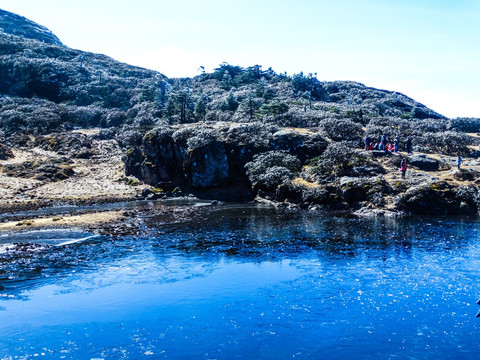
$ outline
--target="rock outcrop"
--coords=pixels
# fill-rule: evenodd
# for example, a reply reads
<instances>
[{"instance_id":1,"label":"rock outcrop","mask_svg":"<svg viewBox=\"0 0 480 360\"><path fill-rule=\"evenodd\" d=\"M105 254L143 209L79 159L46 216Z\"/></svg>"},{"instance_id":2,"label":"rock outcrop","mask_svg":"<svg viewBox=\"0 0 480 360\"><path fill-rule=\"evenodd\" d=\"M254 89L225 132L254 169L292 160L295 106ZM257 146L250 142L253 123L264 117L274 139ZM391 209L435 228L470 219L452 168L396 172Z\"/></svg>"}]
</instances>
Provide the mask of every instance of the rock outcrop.
<instances>
[{"instance_id":1,"label":"rock outcrop","mask_svg":"<svg viewBox=\"0 0 480 360\"><path fill-rule=\"evenodd\" d=\"M439 161L423 154L417 154L419 155L414 155L408 158L408 163L413 166L421 170L426 170L435 171L439 169Z\"/></svg>"},{"instance_id":2,"label":"rock outcrop","mask_svg":"<svg viewBox=\"0 0 480 360\"><path fill-rule=\"evenodd\" d=\"M0 142L0 160L5 160L14 157L13 152L4 144Z\"/></svg>"},{"instance_id":3,"label":"rock outcrop","mask_svg":"<svg viewBox=\"0 0 480 360\"><path fill-rule=\"evenodd\" d=\"M472 215L478 213L478 190L474 188L470 188L466 187L456 188L445 182L440 181L431 183L427 185L413 187L409 189L403 194L398 196L395 200L396 207L401 210L411 214L420 215Z\"/></svg>"},{"instance_id":4,"label":"rock outcrop","mask_svg":"<svg viewBox=\"0 0 480 360\"><path fill-rule=\"evenodd\" d=\"M288 152L294 157L306 161L320 155L326 147L326 141L317 134L303 134L293 131L280 131L276 128L269 128L260 124L226 124L220 128L214 128L207 125L185 126L175 131L171 128L157 128L147 133L143 138L141 148L128 149L126 159L126 174L138 177L145 182L154 186L160 182L175 182L182 186L188 187L191 191L228 186L236 183L249 184L246 172L245 166L256 155L275 150ZM231 194L232 199L239 194Z\"/></svg>"}]
</instances>

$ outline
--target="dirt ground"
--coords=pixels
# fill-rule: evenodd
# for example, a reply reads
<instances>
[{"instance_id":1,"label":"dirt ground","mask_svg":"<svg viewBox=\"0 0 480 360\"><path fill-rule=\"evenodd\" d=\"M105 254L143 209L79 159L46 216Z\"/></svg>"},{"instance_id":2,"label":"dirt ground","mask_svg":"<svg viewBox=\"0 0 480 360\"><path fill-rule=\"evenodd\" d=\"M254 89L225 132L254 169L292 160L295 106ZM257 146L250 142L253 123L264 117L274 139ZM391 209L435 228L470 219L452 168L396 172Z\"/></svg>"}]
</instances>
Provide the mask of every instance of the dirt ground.
<instances>
[{"instance_id":1,"label":"dirt ground","mask_svg":"<svg viewBox=\"0 0 480 360\"><path fill-rule=\"evenodd\" d=\"M4 165L13 164L20 164L28 161L47 162L60 156L56 153L38 148L24 149L11 149L15 158L0 161L0 212L20 211L30 209L34 209L46 206L57 206L75 204L83 204L132 200L140 193L145 186L140 184L133 186L128 184L129 179L125 178L121 150L114 140L93 140L94 155L90 159L70 158L73 162L72 167L74 172L72 176L60 181L39 180L32 176L8 176L2 169Z\"/></svg>"}]
</instances>

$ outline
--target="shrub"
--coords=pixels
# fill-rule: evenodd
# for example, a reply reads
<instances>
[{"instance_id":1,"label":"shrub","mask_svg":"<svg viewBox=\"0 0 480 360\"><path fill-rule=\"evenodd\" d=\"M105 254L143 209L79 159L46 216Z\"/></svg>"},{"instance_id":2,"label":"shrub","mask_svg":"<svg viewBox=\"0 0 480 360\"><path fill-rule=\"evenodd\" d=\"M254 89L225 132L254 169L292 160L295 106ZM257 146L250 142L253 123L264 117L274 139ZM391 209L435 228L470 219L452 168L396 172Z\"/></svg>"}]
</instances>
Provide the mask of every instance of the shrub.
<instances>
[{"instance_id":1,"label":"shrub","mask_svg":"<svg viewBox=\"0 0 480 360\"><path fill-rule=\"evenodd\" d=\"M313 100L319 100L326 99L327 95L323 87L321 82L312 74L308 74L308 76L304 76L303 72L299 73L300 74L295 74L292 78L292 84L296 91L303 93L308 91Z\"/></svg>"},{"instance_id":2,"label":"shrub","mask_svg":"<svg viewBox=\"0 0 480 360\"><path fill-rule=\"evenodd\" d=\"M225 111L236 111L239 106L239 103L231 91L228 95L220 105L220 110Z\"/></svg>"},{"instance_id":3,"label":"shrub","mask_svg":"<svg viewBox=\"0 0 480 360\"><path fill-rule=\"evenodd\" d=\"M363 152L353 149L350 143L346 142L330 143L321 156L315 159L312 163L316 175L322 178L330 177L367 175L368 172L382 172L381 168L364 154Z\"/></svg>"},{"instance_id":4,"label":"shrub","mask_svg":"<svg viewBox=\"0 0 480 360\"><path fill-rule=\"evenodd\" d=\"M297 107L290 106L289 110L284 113L276 115L266 115L263 120L266 122L275 124L279 126L283 126L305 128L318 127L320 123L323 119L330 118L336 118L340 119L342 117L340 115L336 116L323 110L319 110L305 109Z\"/></svg>"},{"instance_id":5,"label":"shrub","mask_svg":"<svg viewBox=\"0 0 480 360\"><path fill-rule=\"evenodd\" d=\"M422 120L417 120L412 124L412 128L413 128L415 133L418 134L423 134L429 132L435 133L438 132L442 132L447 130L448 122L442 119L424 119Z\"/></svg>"},{"instance_id":6,"label":"shrub","mask_svg":"<svg viewBox=\"0 0 480 360\"><path fill-rule=\"evenodd\" d=\"M380 141L380 137L385 134L389 139L393 139L394 136L398 135L401 137L405 138L409 135L411 135L413 131L412 127L413 123L407 120L394 117L378 117L373 119L366 125L366 133L371 137Z\"/></svg>"},{"instance_id":7,"label":"shrub","mask_svg":"<svg viewBox=\"0 0 480 360\"><path fill-rule=\"evenodd\" d=\"M187 141L187 145L189 149L197 149L202 148L214 142L219 141L218 131L216 129L204 128L200 128L195 134L194 136L190 137Z\"/></svg>"},{"instance_id":8,"label":"shrub","mask_svg":"<svg viewBox=\"0 0 480 360\"><path fill-rule=\"evenodd\" d=\"M196 135L198 131L198 128L191 126L186 126L174 132L172 137L173 137L174 142L183 146L186 146L187 144L188 139Z\"/></svg>"},{"instance_id":9,"label":"shrub","mask_svg":"<svg viewBox=\"0 0 480 360\"><path fill-rule=\"evenodd\" d=\"M264 143L264 140L268 139L276 132L280 130L278 126L271 124L264 124L260 122L253 122L251 123L232 124L228 129L225 135L227 140L227 141L245 144L246 145L254 145L258 146Z\"/></svg>"},{"instance_id":10,"label":"shrub","mask_svg":"<svg viewBox=\"0 0 480 360\"><path fill-rule=\"evenodd\" d=\"M294 156L282 151L270 151L261 154L255 155L252 161L245 165L249 179L257 189L263 189L269 191L274 191L278 185L286 183L293 179L296 173L300 171L301 167L301 164L297 157Z\"/></svg>"},{"instance_id":11,"label":"shrub","mask_svg":"<svg viewBox=\"0 0 480 360\"><path fill-rule=\"evenodd\" d=\"M294 174L288 169L284 167L280 166L274 166L267 169L263 172L255 177L255 183L256 187L268 190L273 190L279 185L284 184L290 182L294 178ZM249 176L250 180L253 178Z\"/></svg>"},{"instance_id":12,"label":"shrub","mask_svg":"<svg viewBox=\"0 0 480 360\"><path fill-rule=\"evenodd\" d=\"M128 147L132 147L141 145L143 136L143 134L140 130L136 128L131 125L125 125L120 129L118 130L116 138L120 146L125 148Z\"/></svg>"},{"instance_id":13,"label":"shrub","mask_svg":"<svg viewBox=\"0 0 480 360\"><path fill-rule=\"evenodd\" d=\"M159 157L159 155L162 151L161 149L168 148L170 144L173 144L172 133L173 135L173 130L167 127L159 126L146 133L143 138L142 143L144 153L152 158ZM156 160L161 160L160 158Z\"/></svg>"},{"instance_id":14,"label":"shrub","mask_svg":"<svg viewBox=\"0 0 480 360\"><path fill-rule=\"evenodd\" d=\"M363 130L361 125L352 121L348 119L336 119L328 118L330 119L325 119L320 122L320 128L326 133L328 137L335 141L357 141L363 138Z\"/></svg>"},{"instance_id":15,"label":"shrub","mask_svg":"<svg viewBox=\"0 0 480 360\"><path fill-rule=\"evenodd\" d=\"M283 102L274 102L276 103L265 104L262 106L260 110L265 114L279 115L288 112L289 108L287 104Z\"/></svg>"},{"instance_id":16,"label":"shrub","mask_svg":"<svg viewBox=\"0 0 480 360\"><path fill-rule=\"evenodd\" d=\"M450 130L457 131L474 133L475 132L480 132L480 118L456 118L450 120L447 126L447 129Z\"/></svg>"},{"instance_id":17,"label":"shrub","mask_svg":"<svg viewBox=\"0 0 480 360\"><path fill-rule=\"evenodd\" d=\"M418 139L419 146L423 146L424 147L431 152L437 152L448 155L455 155L459 154L464 155L468 154L470 152L468 145L473 144L473 138L465 134L452 131L444 131L446 132L432 133L427 133Z\"/></svg>"},{"instance_id":18,"label":"shrub","mask_svg":"<svg viewBox=\"0 0 480 360\"><path fill-rule=\"evenodd\" d=\"M107 113L105 120L105 123L100 124L105 127L118 127L122 125L125 121L127 117L127 115L125 112L117 110L112 110Z\"/></svg>"}]
</instances>

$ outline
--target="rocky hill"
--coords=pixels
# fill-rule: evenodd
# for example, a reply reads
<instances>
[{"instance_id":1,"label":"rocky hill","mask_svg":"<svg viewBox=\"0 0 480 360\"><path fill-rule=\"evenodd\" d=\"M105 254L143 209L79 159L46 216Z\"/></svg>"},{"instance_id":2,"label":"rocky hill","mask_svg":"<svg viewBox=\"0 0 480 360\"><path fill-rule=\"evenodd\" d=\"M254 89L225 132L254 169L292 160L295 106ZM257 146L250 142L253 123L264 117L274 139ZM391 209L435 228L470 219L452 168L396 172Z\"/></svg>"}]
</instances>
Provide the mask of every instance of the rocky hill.
<instances>
[{"instance_id":1,"label":"rocky hill","mask_svg":"<svg viewBox=\"0 0 480 360\"><path fill-rule=\"evenodd\" d=\"M29 39L37 40L49 44L58 45L62 45L61 41L47 28L21 16L5 11L0 9L0 32L1 32L7 35L11 35Z\"/></svg>"},{"instance_id":2,"label":"rocky hill","mask_svg":"<svg viewBox=\"0 0 480 360\"><path fill-rule=\"evenodd\" d=\"M258 65L245 68L224 63L211 73L204 73L192 78L169 79L160 73L118 62L104 55L66 48L48 29L18 15L0 10L0 162L0 191L13 202L37 201L38 197L49 198L48 191L39 191L40 187L51 189L51 181L70 183L64 191L69 192L82 174L75 168L86 168L90 160L99 168L109 165L107 154L123 154L126 178L106 179L111 193L119 192L111 200L124 199L135 192L126 191L125 186L145 183L135 191L149 198L187 194L226 200L249 200L257 196L281 202L313 207L320 205L339 210L381 209L390 211L431 212L432 207L421 205L425 201L442 203L440 212L471 213L477 211L477 192L468 187L476 180L476 172L448 174L457 154L463 155L475 167L480 119L468 118L449 119L403 94L369 87L359 83L345 81L325 82L318 80L314 74L282 74ZM399 179L398 168L405 141L409 136L413 138L415 151L425 154L426 158L409 158L411 177L406 182ZM396 135L400 140L400 153L363 151L363 140L368 134L375 143L385 134L391 143ZM83 189L93 188L85 177L96 172L84 170ZM16 178L18 186L9 194L8 186ZM412 191L425 188L434 200L424 198L425 190ZM88 191L81 191L81 198L86 201ZM116 157L110 164L119 164ZM104 172L106 177L114 172Z\"/></svg>"},{"instance_id":3,"label":"rocky hill","mask_svg":"<svg viewBox=\"0 0 480 360\"><path fill-rule=\"evenodd\" d=\"M31 133L43 133L58 129L67 129L73 126L88 126L119 127L134 122L149 126L162 122L169 124L225 120L240 122L265 119L285 125L318 126L323 118L356 118L365 123L362 117L373 118L379 116L397 116L407 119L444 118L442 116L402 94L370 88L355 82L321 82L311 74L305 75L301 73L291 76L276 73L270 68L266 70L257 65L247 68L222 63L212 74L202 74L194 78L168 79L160 73L120 63L106 56L72 49L65 46L46 28L20 16L1 10L0 15L0 103L4 109L17 109L17 114L8 113L6 117L2 117L2 126L7 134L19 130ZM31 117L32 108L38 115L43 114L48 123L40 127ZM59 112L63 115L59 121L54 120ZM25 121L15 120L16 115Z\"/></svg>"}]
</instances>

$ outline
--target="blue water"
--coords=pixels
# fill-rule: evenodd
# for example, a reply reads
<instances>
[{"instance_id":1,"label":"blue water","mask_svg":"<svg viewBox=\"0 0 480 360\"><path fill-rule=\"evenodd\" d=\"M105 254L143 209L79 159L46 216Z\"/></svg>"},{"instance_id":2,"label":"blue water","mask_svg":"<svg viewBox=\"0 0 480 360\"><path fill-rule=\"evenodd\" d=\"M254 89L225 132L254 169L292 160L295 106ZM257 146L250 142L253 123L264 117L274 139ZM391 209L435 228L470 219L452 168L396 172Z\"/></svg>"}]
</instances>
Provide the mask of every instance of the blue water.
<instances>
[{"instance_id":1,"label":"blue water","mask_svg":"<svg viewBox=\"0 0 480 360\"><path fill-rule=\"evenodd\" d=\"M175 225L158 225L156 218L149 219L150 234L144 237L115 239L70 231L45 232L0 236L4 248L15 241L40 244L17 255L9 249L0 254L0 323L0 358L25 359L47 358L52 359L245 359L415 359L424 358L447 359L478 359L480 355L480 318L474 318L480 307L475 303L480 294L480 231L477 219L454 219L366 220L328 217L300 212L294 213L265 207L225 205L200 211L189 221Z\"/></svg>"}]
</instances>

